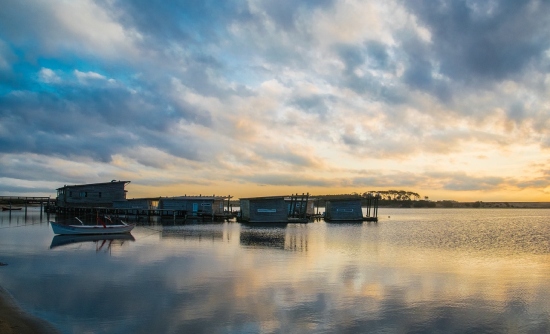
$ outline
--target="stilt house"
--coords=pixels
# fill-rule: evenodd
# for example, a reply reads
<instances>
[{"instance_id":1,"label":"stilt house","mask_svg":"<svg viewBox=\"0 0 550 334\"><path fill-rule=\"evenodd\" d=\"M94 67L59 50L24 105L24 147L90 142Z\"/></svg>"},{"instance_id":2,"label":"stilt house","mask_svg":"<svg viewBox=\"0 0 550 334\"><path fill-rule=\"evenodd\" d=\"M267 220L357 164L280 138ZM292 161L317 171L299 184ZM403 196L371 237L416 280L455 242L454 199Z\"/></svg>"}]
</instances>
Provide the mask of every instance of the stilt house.
<instances>
[{"instance_id":1,"label":"stilt house","mask_svg":"<svg viewBox=\"0 0 550 334\"><path fill-rule=\"evenodd\" d=\"M90 184L74 185L66 185L57 189L56 206L66 208L73 207L113 207L113 202L118 201L125 200L127 192L124 187L131 182L129 181L118 181L114 180L110 182Z\"/></svg>"},{"instance_id":2,"label":"stilt house","mask_svg":"<svg viewBox=\"0 0 550 334\"><path fill-rule=\"evenodd\" d=\"M363 221L363 216L360 197L355 198L351 198L335 199L327 200L325 206L325 220L330 221Z\"/></svg>"},{"instance_id":3,"label":"stilt house","mask_svg":"<svg viewBox=\"0 0 550 334\"><path fill-rule=\"evenodd\" d=\"M244 222L255 223L277 223L304 222L308 221L307 211L308 195L293 195L291 196L275 196L267 197L245 198L240 199L240 210L241 208L240 220Z\"/></svg>"},{"instance_id":4,"label":"stilt house","mask_svg":"<svg viewBox=\"0 0 550 334\"><path fill-rule=\"evenodd\" d=\"M378 200L378 196L368 195L370 196L364 197L357 196L355 197L339 198L327 200L325 204L325 221L377 221ZM367 215L363 215L362 204L363 199L366 201Z\"/></svg>"},{"instance_id":5,"label":"stilt house","mask_svg":"<svg viewBox=\"0 0 550 334\"><path fill-rule=\"evenodd\" d=\"M135 198L137 199L132 199L117 201L113 201L113 208L120 209L127 209L128 214L138 214L145 213L151 210L157 210L158 208L159 198Z\"/></svg>"},{"instance_id":6,"label":"stilt house","mask_svg":"<svg viewBox=\"0 0 550 334\"><path fill-rule=\"evenodd\" d=\"M225 205L229 203L228 197L220 196L180 196L178 197L164 197L159 199L158 209L163 210L165 214L169 215L175 212L186 215L188 218L195 217L206 217L204 216L213 217L217 215L224 215Z\"/></svg>"}]
</instances>

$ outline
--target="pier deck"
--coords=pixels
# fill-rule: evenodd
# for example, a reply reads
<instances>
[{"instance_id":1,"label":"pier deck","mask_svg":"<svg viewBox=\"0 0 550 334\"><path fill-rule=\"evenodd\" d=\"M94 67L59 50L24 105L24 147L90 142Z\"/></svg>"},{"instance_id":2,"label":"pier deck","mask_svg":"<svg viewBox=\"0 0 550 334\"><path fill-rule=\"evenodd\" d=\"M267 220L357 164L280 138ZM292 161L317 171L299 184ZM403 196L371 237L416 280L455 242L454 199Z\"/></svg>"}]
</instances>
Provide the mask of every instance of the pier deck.
<instances>
[{"instance_id":1,"label":"pier deck","mask_svg":"<svg viewBox=\"0 0 550 334\"><path fill-rule=\"evenodd\" d=\"M237 214L233 212L227 212L223 214L208 214L197 212L189 212L185 210L157 209L146 209L124 208L92 207L61 207L52 205L45 208L46 213L53 213L63 215L86 216L103 215L107 215L131 217L159 217L192 220L222 220L234 218Z\"/></svg>"},{"instance_id":2,"label":"pier deck","mask_svg":"<svg viewBox=\"0 0 550 334\"><path fill-rule=\"evenodd\" d=\"M40 205L41 209L50 206L50 202L55 201L48 197L33 197L11 196L0 196L0 205L3 210L7 210L11 211L17 208L23 208L27 210L28 206L33 205Z\"/></svg>"}]
</instances>

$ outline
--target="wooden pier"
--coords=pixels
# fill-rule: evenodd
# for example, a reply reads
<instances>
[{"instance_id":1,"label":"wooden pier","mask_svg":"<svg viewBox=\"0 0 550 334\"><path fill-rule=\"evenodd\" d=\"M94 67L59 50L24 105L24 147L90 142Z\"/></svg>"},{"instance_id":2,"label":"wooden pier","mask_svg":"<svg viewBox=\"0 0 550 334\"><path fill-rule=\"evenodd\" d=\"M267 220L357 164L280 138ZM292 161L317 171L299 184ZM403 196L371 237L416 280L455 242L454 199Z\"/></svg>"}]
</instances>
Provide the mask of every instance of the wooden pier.
<instances>
[{"instance_id":1,"label":"wooden pier","mask_svg":"<svg viewBox=\"0 0 550 334\"><path fill-rule=\"evenodd\" d=\"M372 195L370 194L366 196L366 206L367 212L365 217L364 218L365 221L372 221L377 222L378 220L378 204L380 197L379 195Z\"/></svg>"},{"instance_id":2,"label":"wooden pier","mask_svg":"<svg viewBox=\"0 0 550 334\"><path fill-rule=\"evenodd\" d=\"M110 215L129 218L130 217L137 219L141 217L150 217L171 218L181 220L216 221L224 220L234 218L237 214L229 211L222 214L192 213L185 210L161 209L146 209L124 208L96 207L61 207L52 205L45 208L46 213L54 213L59 215L85 217L95 217L98 215Z\"/></svg>"},{"instance_id":3,"label":"wooden pier","mask_svg":"<svg viewBox=\"0 0 550 334\"><path fill-rule=\"evenodd\" d=\"M33 206L40 205L42 213L44 208L49 207L51 202L55 202L49 197L32 197L10 196L0 196L0 203L2 210L7 211L18 210L24 208L25 211L27 211L28 206Z\"/></svg>"}]
</instances>

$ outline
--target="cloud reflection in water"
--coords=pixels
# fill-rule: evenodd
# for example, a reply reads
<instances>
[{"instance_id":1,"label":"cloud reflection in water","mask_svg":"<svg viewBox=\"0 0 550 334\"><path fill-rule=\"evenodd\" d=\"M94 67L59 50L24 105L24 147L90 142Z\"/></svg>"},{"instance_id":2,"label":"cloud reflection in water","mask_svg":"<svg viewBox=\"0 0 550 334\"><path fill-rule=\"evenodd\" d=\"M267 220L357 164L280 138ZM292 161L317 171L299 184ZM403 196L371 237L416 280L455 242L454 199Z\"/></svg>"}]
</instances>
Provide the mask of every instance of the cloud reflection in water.
<instances>
[{"instance_id":1,"label":"cloud reflection in water","mask_svg":"<svg viewBox=\"0 0 550 334\"><path fill-rule=\"evenodd\" d=\"M539 240L548 231L544 222L550 214L526 217L521 222L511 217L492 218L486 211L472 223L465 222L463 217L430 216L430 220L399 219L401 212L391 214L393 220L374 224L334 224L318 223L269 227L253 227L234 223L158 226L159 234L143 226L132 231L135 241L116 245L109 253L97 252L93 243L74 244L49 250L43 246L32 248L27 244L23 251L4 240L32 237L38 246L52 239L48 224L6 230L0 238L4 262L10 263L0 271L0 283L27 309L52 322L66 333L90 331L111 333L180 332L218 332L231 333L254 332L410 332L548 332L550 328L550 283L546 280L550 269L547 243L530 244L527 240ZM468 231L480 233L468 238ZM530 230L533 239L525 238Z\"/></svg>"}]
</instances>

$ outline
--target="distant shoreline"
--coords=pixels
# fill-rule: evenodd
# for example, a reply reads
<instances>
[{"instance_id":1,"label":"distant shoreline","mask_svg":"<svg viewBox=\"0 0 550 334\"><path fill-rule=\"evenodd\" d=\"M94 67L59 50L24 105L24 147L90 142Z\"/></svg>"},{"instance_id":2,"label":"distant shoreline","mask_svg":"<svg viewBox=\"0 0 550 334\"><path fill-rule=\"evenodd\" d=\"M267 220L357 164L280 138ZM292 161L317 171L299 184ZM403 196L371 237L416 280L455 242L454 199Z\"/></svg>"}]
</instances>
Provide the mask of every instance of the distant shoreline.
<instances>
[{"instance_id":1,"label":"distant shoreline","mask_svg":"<svg viewBox=\"0 0 550 334\"><path fill-rule=\"evenodd\" d=\"M503 201L495 202L485 202L481 201L471 202L443 201L433 201L431 206L426 205L418 206L414 205L419 202L412 201L402 203L396 202L389 204L380 204L378 208L477 208L481 209L486 208L496 208L511 209L515 208L522 209L550 209L550 202L507 202Z\"/></svg>"}]
</instances>

